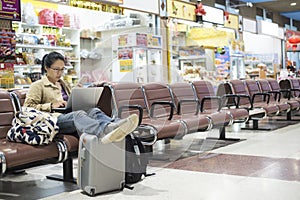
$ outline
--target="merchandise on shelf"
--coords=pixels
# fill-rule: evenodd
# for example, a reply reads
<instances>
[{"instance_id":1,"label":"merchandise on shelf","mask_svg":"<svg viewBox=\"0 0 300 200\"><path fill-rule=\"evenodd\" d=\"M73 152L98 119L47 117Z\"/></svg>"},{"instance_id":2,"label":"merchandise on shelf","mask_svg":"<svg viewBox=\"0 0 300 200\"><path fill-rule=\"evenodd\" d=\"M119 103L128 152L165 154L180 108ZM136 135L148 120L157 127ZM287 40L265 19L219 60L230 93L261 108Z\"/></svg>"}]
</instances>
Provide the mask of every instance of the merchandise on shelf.
<instances>
[{"instance_id":1,"label":"merchandise on shelf","mask_svg":"<svg viewBox=\"0 0 300 200\"><path fill-rule=\"evenodd\" d=\"M33 82L41 78L41 69L40 62L43 56L48 53L52 51L58 51L65 55L67 62L66 68L71 69L75 68L80 70L79 53L80 44L79 41L79 30L77 29L64 28L54 27L46 25L32 24L28 24L20 22L13 22L13 27L16 32L17 38L16 50L17 54L17 65L15 69L16 77L15 83L23 85L22 87L28 87L30 83L27 78L30 78L32 82Z\"/></svg>"},{"instance_id":2,"label":"merchandise on shelf","mask_svg":"<svg viewBox=\"0 0 300 200\"><path fill-rule=\"evenodd\" d=\"M263 64L266 65L266 76L268 77L275 78L275 75L278 70L277 67L278 59L278 55L276 54L245 54L245 62L246 74L251 77L249 78L257 77L259 76L259 72L260 70L259 65Z\"/></svg>"},{"instance_id":3,"label":"merchandise on shelf","mask_svg":"<svg viewBox=\"0 0 300 200\"><path fill-rule=\"evenodd\" d=\"M14 64L12 63L0 63L0 87L3 88L13 88L14 86Z\"/></svg>"}]
</instances>

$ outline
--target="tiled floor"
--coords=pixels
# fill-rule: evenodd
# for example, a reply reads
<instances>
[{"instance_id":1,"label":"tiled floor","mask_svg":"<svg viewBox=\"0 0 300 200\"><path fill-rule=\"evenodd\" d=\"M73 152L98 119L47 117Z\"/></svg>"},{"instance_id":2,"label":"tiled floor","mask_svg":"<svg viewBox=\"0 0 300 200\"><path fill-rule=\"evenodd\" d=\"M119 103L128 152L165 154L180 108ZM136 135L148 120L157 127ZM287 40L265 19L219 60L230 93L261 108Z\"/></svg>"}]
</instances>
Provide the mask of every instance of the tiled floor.
<instances>
[{"instance_id":1,"label":"tiled floor","mask_svg":"<svg viewBox=\"0 0 300 200\"><path fill-rule=\"evenodd\" d=\"M167 145L158 142L154 149L156 153L166 152L171 160L159 160L151 161L148 172L155 172L156 175L148 177L135 185L133 190L124 189L123 191L104 194L94 197L90 197L82 193L75 184L57 182L45 179L45 175L62 172L61 164L38 167L28 169L26 175L12 175L1 178L0 185L0 199L41 199L73 199L140 199L179 200L184 199L207 200L254 200L264 200L268 199L277 200L300 200L300 123L269 131L255 131L243 130L237 125L227 129L227 138L241 138L242 140L229 145L216 140L201 140L207 137L215 137L219 133L215 130L188 135L182 140L173 140ZM275 126L284 123L273 120L269 122ZM74 174L76 174L77 164L75 160L74 165Z\"/></svg>"}]
</instances>

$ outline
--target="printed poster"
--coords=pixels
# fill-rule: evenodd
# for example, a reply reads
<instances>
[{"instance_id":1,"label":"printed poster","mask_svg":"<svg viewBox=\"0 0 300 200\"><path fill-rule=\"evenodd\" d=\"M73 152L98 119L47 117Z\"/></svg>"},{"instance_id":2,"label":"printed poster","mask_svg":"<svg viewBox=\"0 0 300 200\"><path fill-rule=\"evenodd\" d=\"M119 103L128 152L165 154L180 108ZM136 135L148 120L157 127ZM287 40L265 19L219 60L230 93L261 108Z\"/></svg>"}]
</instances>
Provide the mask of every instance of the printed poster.
<instances>
[{"instance_id":1,"label":"printed poster","mask_svg":"<svg viewBox=\"0 0 300 200\"><path fill-rule=\"evenodd\" d=\"M120 65L120 72L132 72L133 68L133 60L131 59L127 59L125 60L121 60L119 61Z\"/></svg>"}]
</instances>

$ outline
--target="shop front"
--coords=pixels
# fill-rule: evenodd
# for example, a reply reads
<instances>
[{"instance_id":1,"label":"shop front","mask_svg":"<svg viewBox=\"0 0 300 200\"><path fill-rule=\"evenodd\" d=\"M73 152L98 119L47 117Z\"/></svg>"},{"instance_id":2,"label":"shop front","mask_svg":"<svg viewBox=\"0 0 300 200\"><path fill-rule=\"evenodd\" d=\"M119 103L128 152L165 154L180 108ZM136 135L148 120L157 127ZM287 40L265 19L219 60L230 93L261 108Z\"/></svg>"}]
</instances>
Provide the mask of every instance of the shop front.
<instances>
[{"instance_id":1,"label":"shop front","mask_svg":"<svg viewBox=\"0 0 300 200\"><path fill-rule=\"evenodd\" d=\"M261 70L265 71L266 78L277 78L280 72L280 67L282 64L282 56L283 58L282 49L282 42L284 37L284 33L283 28L279 28L277 24L262 20L258 20L256 21L244 18L243 21L243 26L244 30L243 33L243 37L245 48L245 60L246 74L247 78L257 79L260 75Z\"/></svg>"},{"instance_id":2,"label":"shop front","mask_svg":"<svg viewBox=\"0 0 300 200\"><path fill-rule=\"evenodd\" d=\"M203 5L202 8L206 12L200 17L196 18L198 5L185 4L181 2L171 1L170 2L172 6L168 11L168 20L167 25L169 36L168 42L169 68L170 82L186 81L207 80L211 82L216 86L222 81L238 76L241 77L243 76L243 62L234 61L242 58L243 43L236 39L238 28L238 16L232 14L232 22L228 23L229 18L224 19L224 10ZM183 9L186 11L181 15L179 11ZM238 67L235 65L241 65L242 67Z\"/></svg>"},{"instance_id":3,"label":"shop front","mask_svg":"<svg viewBox=\"0 0 300 200\"><path fill-rule=\"evenodd\" d=\"M287 71L289 74L289 75L294 77L299 76L300 62L300 32L298 31L286 30L286 47L287 59L286 57L287 62L286 65Z\"/></svg>"},{"instance_id":4,"label":"shop front","mask_svg":"<svg viewBox=\"0 0 300 200\"><path fill-rule=\"evenodd\" d=\"M44 55L52 51L57 51L63 54L67 60L66 68L64 72L64 78L72 87L79 82L84 85L99 81L108 81L115 80L113 76L114 69L121 73L128 73L123 68L113 69L113 62L118 59L116 52L114 51L113 36L128 33L135 33L146 34L149 39L147 44L152 50L147 52L148 65L151 65L151 72L161 72L159 66L162 60L161 54L157 53L157 49L161 48L162 38L156 36L161 34L156 30L157 23L157 16L159 12L158 2L154 0L142 4L138 1L116 0L95 2L74 0L66 2L60 2L55 3L51 2L28 0L23 0L16 8L18 12L17 18L12 14L10 19L4 19L9 22L7 28L2 30L1 42L2 46L7 46L13 54L5 57L1 69L1 87L10 88L14 87L21 88L28 88L31 83L41 78L41 60ZM122 61L124 66L131 63ZM7 64L9 59L12 64Z\"/></svg>"}]
</instances>

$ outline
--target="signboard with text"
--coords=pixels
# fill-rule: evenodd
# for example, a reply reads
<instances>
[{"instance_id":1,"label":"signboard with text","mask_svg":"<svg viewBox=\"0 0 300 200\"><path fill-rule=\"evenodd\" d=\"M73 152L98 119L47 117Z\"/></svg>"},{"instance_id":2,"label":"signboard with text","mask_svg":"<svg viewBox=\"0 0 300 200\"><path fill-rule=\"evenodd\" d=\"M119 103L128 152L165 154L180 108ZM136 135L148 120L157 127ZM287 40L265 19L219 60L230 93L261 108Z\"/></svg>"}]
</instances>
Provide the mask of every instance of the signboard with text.
<instances>
[{"instance_id":1,"label":"signboard with text","mask_svg":"<svg viewBox=\"0 0 300 200\"><path fill-rule=\"evenodd\" d=\"M21 21L21 15L20 0L10 0L12 1L5 0L1 0L0 3L0 19L4 19L17 21Z\"/></svg>"},{"instance_id":2,"label":"signboard with text","mask_svg":"<svg viewBox=\"0 0 300 200\"><path fill-rule=\"evenodd\" d=\"M184 2L173 0L167 0L167 13L169 17L193 21L195 20L195 8L196 8L195 4Z\"/></svg>"}]
</instances>

